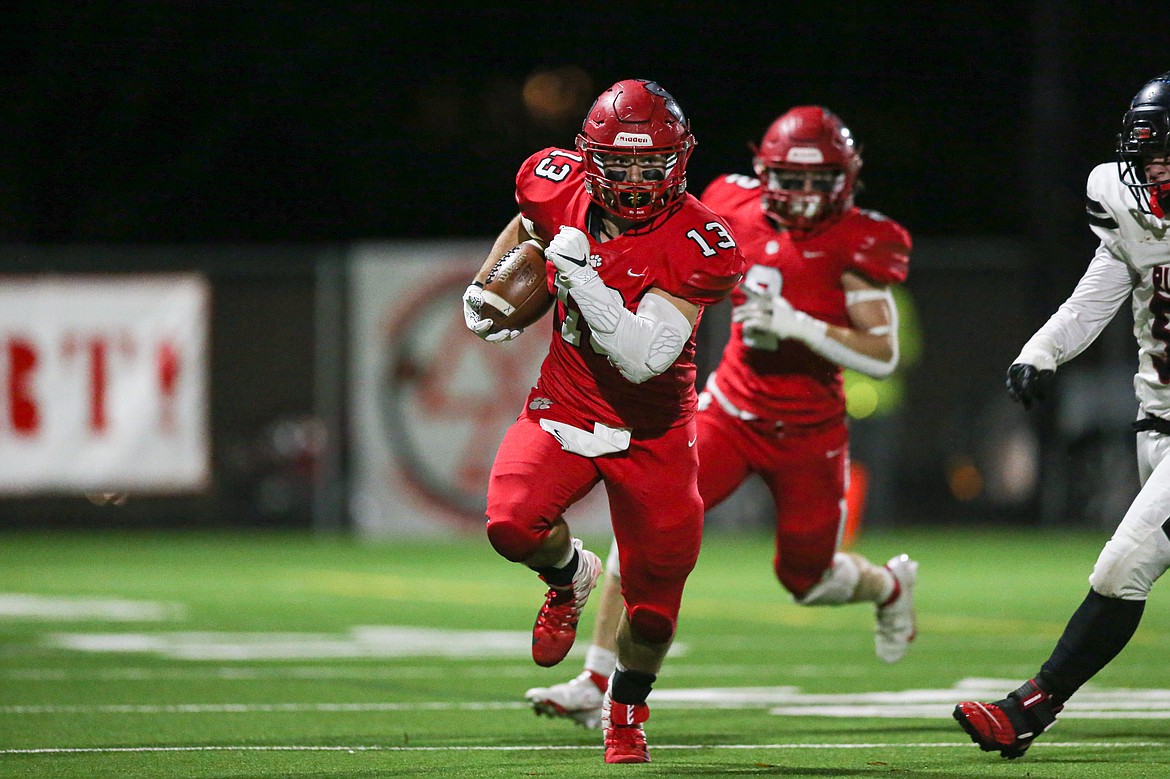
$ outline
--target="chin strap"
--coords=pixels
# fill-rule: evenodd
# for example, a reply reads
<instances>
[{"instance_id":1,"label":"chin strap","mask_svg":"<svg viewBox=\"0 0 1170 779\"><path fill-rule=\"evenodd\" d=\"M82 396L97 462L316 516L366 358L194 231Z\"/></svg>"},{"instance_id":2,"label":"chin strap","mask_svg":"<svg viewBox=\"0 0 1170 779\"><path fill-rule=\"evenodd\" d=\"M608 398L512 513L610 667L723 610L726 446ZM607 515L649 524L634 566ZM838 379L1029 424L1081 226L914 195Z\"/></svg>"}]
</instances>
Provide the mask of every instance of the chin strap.
<instances>
[{"instance_id":1,"label":"chin strap","mask_svg":"<svg viewBox=\"0 0 1170 779\"><path fill-rule=\"evenodd\" d=\"M1151 211L1154 216L1160 219L1165 218L1165 208L1162 201L1165 199L1167 204L1170 204L1170 185L1162 185L1151 190L1150 197L1150 201Z\"/></svg>"}]
</instances>

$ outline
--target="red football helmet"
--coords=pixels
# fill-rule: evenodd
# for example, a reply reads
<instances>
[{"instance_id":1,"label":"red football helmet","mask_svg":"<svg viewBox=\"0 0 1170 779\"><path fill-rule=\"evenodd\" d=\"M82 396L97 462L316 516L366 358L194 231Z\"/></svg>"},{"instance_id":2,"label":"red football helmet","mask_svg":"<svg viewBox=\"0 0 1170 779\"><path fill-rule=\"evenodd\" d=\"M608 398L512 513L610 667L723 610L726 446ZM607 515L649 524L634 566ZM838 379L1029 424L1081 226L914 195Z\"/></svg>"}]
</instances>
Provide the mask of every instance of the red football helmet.
<instances>
[{"instance_id":1,"label":"red football helmet","mask_svg":"<svg viewBox=\"0 0 1170 779\"><path fill-rule=\"evenodd\" d=\"M820 106L799 106L791 109L772 123L759 146L752 146L754 169L762 185L762 207L766 215L785 228L797 231L811 231L837 217L852 205L853 191L862 162L859 150L849 130L835 114Z\"/></svg>"},{"instance_id":2,"label":"red football helmet","mask_svg":"<svg viewBox=\"0 0 1170 779\"><path fill-rule=\"evenodd\" d=\"M685 166L696 143L688 121L674 98L654 81L631 79L617 82L599 96L586 116L575 144L584 156L585 186L593 201L610 213L633 222L643 222L664 212L684 196L686 188ZM647 174L639 181L627 181L625 173L635 162L639 165L647 161L653 163L645 168Z\"/></svg>"}]
</instances>

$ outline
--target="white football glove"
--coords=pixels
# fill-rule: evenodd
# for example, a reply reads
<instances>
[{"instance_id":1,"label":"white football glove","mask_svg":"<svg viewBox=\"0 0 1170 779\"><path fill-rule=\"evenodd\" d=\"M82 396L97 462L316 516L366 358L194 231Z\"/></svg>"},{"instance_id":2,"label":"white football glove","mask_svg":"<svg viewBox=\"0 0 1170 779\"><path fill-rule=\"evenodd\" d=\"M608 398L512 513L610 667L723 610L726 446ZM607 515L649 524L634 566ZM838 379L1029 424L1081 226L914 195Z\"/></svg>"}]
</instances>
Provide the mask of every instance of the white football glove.
<instances>
[{"instance_id":1,"label":"white football glove","mask_svg":"<svg viewBox=\"0 0 1170 779\"><path fill-rule=\"evenodd\" d=\"M598 276L589 261L589 241L585 233L571 226L561 226L560 230L545 249L545 255L554 265L563 284L568 288L584 285Z\"/></svg>"},{"instance_id":2,"label":"white football glove","mask_svg":"<svg viewBox=\"0 0 1170 779\"><path fill-rule=\"evenodd\" d=\"M747 301L733 309L732 316L733 322L742 323L747 333L768 333L780 339L795 339L811 345L819 343L824 340L827 327L824 323L792 307L786 299L779 295L762 295L749 293Z\"/></svg>"},{"instance_id":3,"label":"white football glove","mask_svg":"<svg viewBox=\"0 0 1170 779\"><path fill-rule=\"evenodd\" d=\"M519 330L504 330L494 333L489 332L494 325L494 321L490 318L481 317L480 312L484 302L481 285L474 283L467 287L462 298L464 319L468 329L487 342L496 343L509 341L517 337L523 331Z\"/></svg>"}]
</instances>

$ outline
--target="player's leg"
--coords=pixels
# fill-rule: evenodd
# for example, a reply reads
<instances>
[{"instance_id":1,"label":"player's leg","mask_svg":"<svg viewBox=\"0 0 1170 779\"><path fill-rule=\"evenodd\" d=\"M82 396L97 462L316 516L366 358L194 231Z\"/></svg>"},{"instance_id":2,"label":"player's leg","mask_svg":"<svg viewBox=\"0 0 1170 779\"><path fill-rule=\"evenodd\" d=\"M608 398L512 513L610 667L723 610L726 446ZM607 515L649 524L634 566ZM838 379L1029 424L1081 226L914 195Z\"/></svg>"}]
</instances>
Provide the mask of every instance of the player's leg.
<instances>
[{"instance_id":1,"label":"player's leg","mask_svg":"<svg viewBox=\"0 0 1170 779\"><path fill-rule=\"evenodd\" d=\"M758 437L759 433L750 429L741 421L730 416L716 404L708 404L696 414L699 467L697 485L705 510L709 510L720 504L740 486L752 471L748 456L752 438Z\"/></svg>"},{"instance_id":2,"label":"player's leg","mask_svg":"<svg viewBox=\"0 0 1170 779\"><path fill-rule=\"evenodd\" d=\"M871 603L875 606L875 654L885 662L898 662L905 654L916 633L913 592L918 564L905 555L897 555L884 565L875 564L858 553L838 551L845 525L848 469L848 433L843 425L813 435L777 438L770 446L771 451L762 466L762 474L775 500L777 528L774 567L778 579L800 605L812 606Z\"/></svg>"},{"instance_id":3,"label":"player's leg","mask_svg":"<svg viewBox=\"0 0 1170 779\"><path fill-rule=\"evenodd\" d=\"M597 607L592 644L587 651L584 670L574 679L548 687L532 688L524 694L539 714L569 718L587 727L600 727L601 701L610 677L616 668L616 633L624 608L621 590L619 555L615 538L605 565L605 579ZM744 424L733 419L714 404L697 413L697 445L699 460L698 487L706 509L720 503L738 487L751 471L735 439L735 430Z\"/></svg>"},{"instance_id":4,"label":"player's leg","mask_svg":"<svg viewBox=\"0 0 1170 779\"><path fill-rule=\"evenodd\" d=\"M535 661L542 666L556 665L567 654L575 638L578 621L602 568L599 558L572 536L562 516L565 509L589 491L600 478L591 460L562 450L558 442L535 422L522 416L506 433L492 468L487 495L487 535L496 551L510 561L522 563L537 572L549 587L533 628L532 654Z\"/></svg>"},{"instance_id":5,"label":"player's leg","mask_svg":"<svg viewBox=\"0 0 1170 779\"><path fill-rule=\"evenodd\" d=\"M1166 518L1170 501L1170 438L1152 432L1138 435L1139 472L1145 483L1116 530L1101 552L1090 577L1091 590L1073 614L1052 653L1035 676L1002 700L985 703L969 701L958 704L952 715L984 751L999 751L1003 757L1017 758L1028 749L1034 738L1052 726L1067 700L1125 647L1138 627L1151 586L1170 566L1170 543Z\"/></svg>"},{"instance_id":6,"label":"player's leg","mask_svg":"<svg viewBox=\"0 0 1170 779\"><path fill-rule=\"evenodd\" d=\"M605 579L597 607L592 644L587 651L584 670L574 679L556 685L529 689L525 695L539 714L569 718L587 727L600 727L601 701L610 677L616 668L616 633L624 608L621 592L620 567L616 538L605 564ZM706 509L718 505L740 485L751 470L735 439L735 430L744 424L733 419L713 404L697 413L697 426L699 466L698 487Z\"/></svg>"},{"instance_id":7,"label":"player's leg","mask_svg":"<svg viewBox=\"0 0 1170 779\"><path fill-rule=\"evenodd\" d=\"M606 762L648 762L649 756L642 724L650 717L646 701L674 636L684 584L697 560L702 533L702 505L696 485L698 462L695 448L687 444L697 435L694 422L671 430L654 439L632 442L629 458L598 463L605 476L620 558L622 590L626 606L620 621L617 636L618 663L603 702Z\"/></svg>"},{"instance_id":8,"label":"player's leg","mask_svg":"<svg viewBox=\"0 0 1170 779\"><path fill-rule=\"evenodd\" d=\"M622 598L619 556L615 539L606 560L602 588L596 599L596 613L591 644L587 650L583 671L571 680L548 687L531 688L524 695L532 704L537 714L567 718L587 728L599 728L601 724L602 702L609 678L616 669L616 632L625 605Z\"/></svg>"},{"instance_id":9,"label":"player's leg","mask_svg":"<svg viewBox=\"0 0 1170 779\"><path fill-rule=\"evenodd\" d=\"M597 613L591 645L586 652L585 670L606 679L612 674L616 666L617 630L624 607L621 586L620 558L616 539L613 539L606 561L606 577L601 598L601 605Z\"/></svg>"}]
</instances>

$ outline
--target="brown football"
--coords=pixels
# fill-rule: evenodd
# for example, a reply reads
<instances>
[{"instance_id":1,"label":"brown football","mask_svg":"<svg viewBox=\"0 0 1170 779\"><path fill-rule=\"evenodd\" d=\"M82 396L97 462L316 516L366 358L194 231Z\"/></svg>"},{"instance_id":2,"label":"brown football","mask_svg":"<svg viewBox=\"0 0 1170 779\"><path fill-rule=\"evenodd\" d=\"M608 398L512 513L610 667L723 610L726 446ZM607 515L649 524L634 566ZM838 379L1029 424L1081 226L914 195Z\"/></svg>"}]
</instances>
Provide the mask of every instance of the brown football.
<instances>
[{"instance_id":1,"label":"brown football","mask_svg":"<svg viewBox=\"0 0 1170 779\"><path fill-rule=\"evenodd\" d=\"M536 241L525 241L510 249L484 273L475 278L483 284L484 304L480 312L482 317L493 319L492 333L507 329L524 329L538 320L550 309L553 297L548 291L545 260L543 250Z\"/></svg>"}]
</instances>

